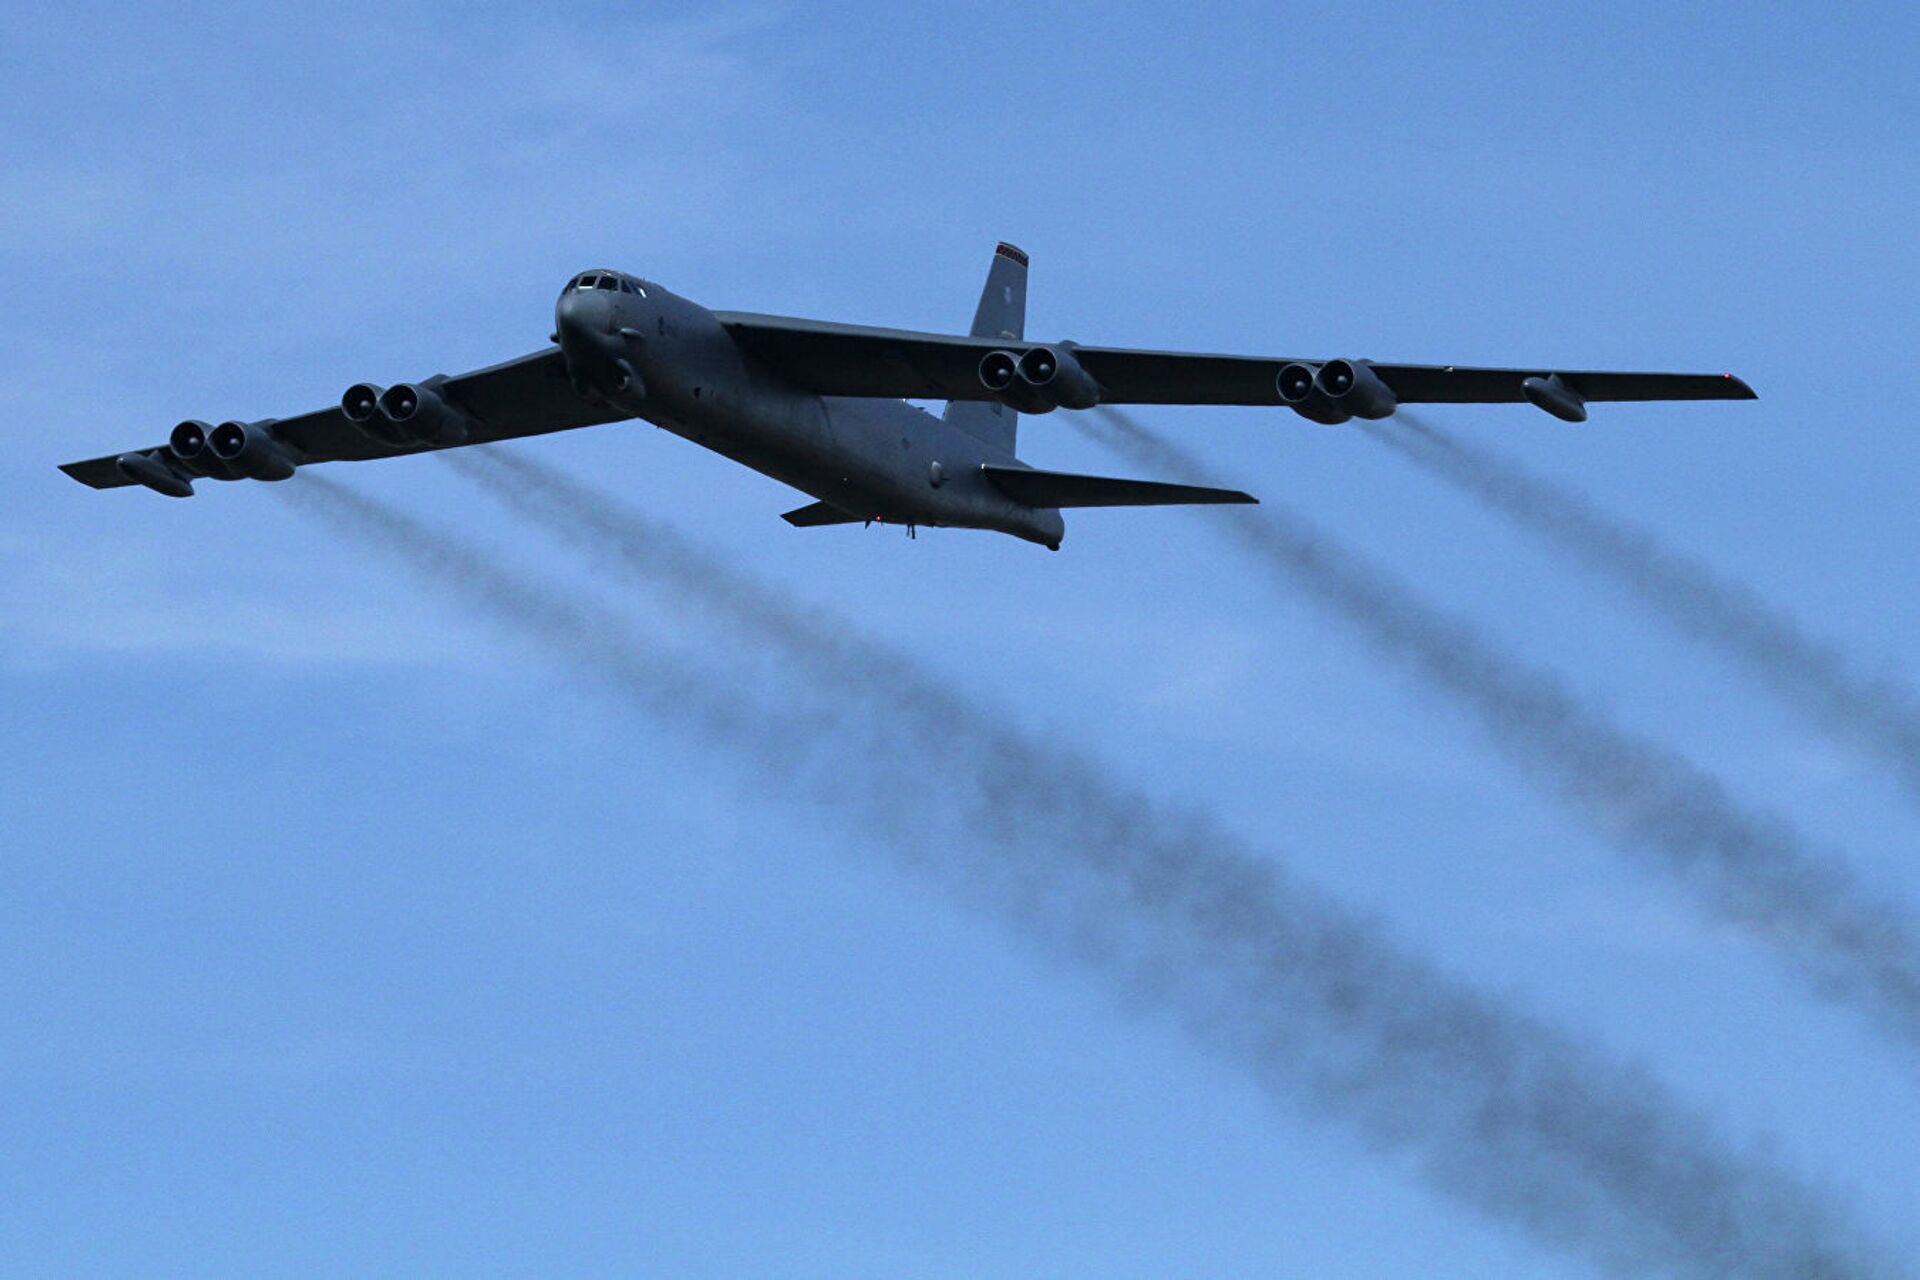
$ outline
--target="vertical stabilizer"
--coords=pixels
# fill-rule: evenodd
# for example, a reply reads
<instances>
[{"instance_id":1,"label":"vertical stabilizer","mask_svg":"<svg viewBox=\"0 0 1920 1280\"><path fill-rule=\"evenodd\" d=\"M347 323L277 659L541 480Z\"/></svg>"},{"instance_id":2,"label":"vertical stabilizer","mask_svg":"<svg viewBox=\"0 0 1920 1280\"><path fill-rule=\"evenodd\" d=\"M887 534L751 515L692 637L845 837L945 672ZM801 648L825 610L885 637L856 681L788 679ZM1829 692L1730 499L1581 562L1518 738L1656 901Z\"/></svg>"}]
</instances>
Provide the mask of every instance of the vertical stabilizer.
<instances>
[{"instance_id":1,"label":"vertical stabilizer","mask_svg":"<svg viewBox=\"0 0 1920 1280\"><path fill-rule=\"evenodd\" d=\"M1003 242L997 245L970 333L974 337L1003 338L1014 344L1024 337L1028 265L1027 255L1016 246ZM1014 453L1018 415L1013 409L996 401L950 401L943 419L989 445Z\"/></svg>"}]
</instances>

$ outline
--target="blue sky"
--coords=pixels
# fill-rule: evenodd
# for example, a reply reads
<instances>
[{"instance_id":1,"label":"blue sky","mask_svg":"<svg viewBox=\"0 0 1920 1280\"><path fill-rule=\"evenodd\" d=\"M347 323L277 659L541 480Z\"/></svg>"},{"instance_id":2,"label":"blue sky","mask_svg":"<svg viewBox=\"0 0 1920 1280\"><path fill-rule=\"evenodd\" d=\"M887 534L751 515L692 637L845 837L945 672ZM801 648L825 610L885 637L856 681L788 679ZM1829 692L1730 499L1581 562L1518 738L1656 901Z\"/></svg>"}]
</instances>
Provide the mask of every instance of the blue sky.
<instances>
[{"instance_id":1,"label":"blue sky","mask_svg":"<svg viewBox=\"0 0 1920 1280\"><path fill-rule=\"evenodd\" d=\"M997 237L1034 254L1029 332L1088 341L1442 361L1737 370L1758 388L1758 405L1605 407L1578 430L1519 407L1432 415L1662 531L1891 672L1919 680L1909 374L1920 276L1912 228L1915 15L1890 4L1757 14L1745 6L1458 6L1431 15L1326 7L643 8L338 7L302 17L224 6L127 12L85 3L0 18L0 262L13 304L0 314L0 750L0 939L0 1258L10 1273L1048 1274L1580 1274L1575 1265L1455 1206L1336 1126L1310 1120L894 871L853 833L623 707L251 486L217 486L189 504L72 486L53 464L159 438L180 417L268 416L329 403L345 385L465 369L539 346L559 284L589 264L638 271L710 305L927 327L964 325ZM1913 1064L1779 978L1762 954L1620 860L1486 751L1470 724L1181 512L1078 513L1060 555L988 535L788 530L789 491L637 425L540 442L539 455L621 492L1158 792L1200 805L1457 972L1648 1066L1710 1114L1841 1192L1888 1241L1916 1254ZM1913 815L1888 781L1592 581L1359 436L1263 411L1185 410L1153 417L1252 490L1286 498L1616 712L1842 848L1875 884L1914 902ZM517 565L578 581L576 566L425 458L351 472L368 490L483 534ZM1022 452L1039 465L1118 470L1057 420L1025 419ZM632 598L634 612L668 631L693 622Z\"/></svg>"}]
</instances>

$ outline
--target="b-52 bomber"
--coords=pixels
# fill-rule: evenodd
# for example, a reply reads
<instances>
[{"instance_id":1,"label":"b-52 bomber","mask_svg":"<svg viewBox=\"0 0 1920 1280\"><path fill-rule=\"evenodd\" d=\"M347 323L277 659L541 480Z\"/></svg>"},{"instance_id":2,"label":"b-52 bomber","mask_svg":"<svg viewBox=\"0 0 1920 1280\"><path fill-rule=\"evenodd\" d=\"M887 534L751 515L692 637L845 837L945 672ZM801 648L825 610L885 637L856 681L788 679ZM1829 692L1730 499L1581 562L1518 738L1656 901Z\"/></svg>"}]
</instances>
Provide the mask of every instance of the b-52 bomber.
<instances>
[{"instance_id":1,"label":"b-52 bomber","mask_svg":"<svg viewBox=\"0 0 1920 1280\"><path fill-rule=\"evenodd\" d=\"M1005 242L997 246L969 335L962 336L706 309L653 281L605 268L581 272L558 295L551 346L478 371L387 386L356 382L335 406L283 419L178 423L165 444L63 465L66 474L97 489L137 484L173 497L191 497L195 479L279 481L314 463L378 459L641 418L802 491L817 500L783 516L797 528L864 522L996 530L1057 550L1064 534L1063 508L1256 501L1240 491L1035 469L1014 456L1018 414L1119 404L1202 404L1286 407L1317 424L1390 417L1401 404L1530 402L1562 420L1584 422L1589 401L1753 399L1753 391L1732 375L1485 368L1179 353L1024 340L1028 256ZM907 401L916 399L947 401L939 418Z\"/></svg>"}]
</instances>

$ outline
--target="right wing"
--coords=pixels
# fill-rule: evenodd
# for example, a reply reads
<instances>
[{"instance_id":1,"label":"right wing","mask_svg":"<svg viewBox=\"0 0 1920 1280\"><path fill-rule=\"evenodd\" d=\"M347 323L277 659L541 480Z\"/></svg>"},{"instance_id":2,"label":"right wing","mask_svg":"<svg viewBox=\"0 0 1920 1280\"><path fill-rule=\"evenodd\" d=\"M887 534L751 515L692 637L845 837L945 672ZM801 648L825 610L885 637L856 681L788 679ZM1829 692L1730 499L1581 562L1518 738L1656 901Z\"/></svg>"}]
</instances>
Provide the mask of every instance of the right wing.
<instances>
[{"instance_id":1,"label":"right wing","mask_svg":"<svg viewBox=\"0 0 1920 1280\"><path fill-rule=\"evenodd\" d=\"M578 395L570 382L558 346L550 347L503 363L451 377L426 379L415 385L434 388L446 402L465 415L470 428L467 443L483 443L618 421L632 415ZM295 464L370 459L410 454L444 447L436 444L398 445L385 443L363 432L336 406L271 422L273 438L288 450ZM241 474L209 453L187 464L172 457L165 444L63 465L61 470L82 483L102 489L137 483L121 459L142 456L174 471L185 481L202 475L230 480Z\"/></svg>"},{"instance_id":2,"label":"right wing","mask_svg":"<svg viewBox=\"0 0 1920 1280\"><path fill-rule=\"evenodd\" d=\"M715 314L742 349L787 381L822 395L974 401L995 399L980 379L980 361L990 352L1006 350L1017 354L1037 345L1026 341L899 330L748 313L723 312ZM1754 399L1751 388L1730 374L1655 373L1368 363L1402 403L1498 403L1527 401L1526 380L1557 378L1584 399L1594 401ZM1317 367L1325 358L1255 357L1071 345L1072 355L1099 385L1101 403L1134 404L1281 405L1276 379L1283 366L1296 363Z\"/></svg>"}]
</instances>

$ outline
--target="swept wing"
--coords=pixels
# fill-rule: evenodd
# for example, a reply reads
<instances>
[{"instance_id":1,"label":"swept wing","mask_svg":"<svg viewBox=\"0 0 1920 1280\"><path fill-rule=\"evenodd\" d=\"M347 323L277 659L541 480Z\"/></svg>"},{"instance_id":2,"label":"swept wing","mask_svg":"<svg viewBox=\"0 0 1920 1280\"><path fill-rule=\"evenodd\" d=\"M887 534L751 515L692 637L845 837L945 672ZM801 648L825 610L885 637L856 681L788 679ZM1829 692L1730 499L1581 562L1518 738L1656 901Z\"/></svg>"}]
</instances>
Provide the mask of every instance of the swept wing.
<instances>
[{"instance_id":1,"label":"swept wing","mask_svg":"<svg viewBox=\"0 0 1920 1280\"><path fill-rule=\"evenodd\" d=\"M467 442L478 443L546 433L619 420L631 415L598 401L585 400L572 388L559 347L549 347L515 359L456 376L428 378L414 385L430 389L459 417ZM294 463L361 460L409 454L439 446L432 442L386 443L363 432L338 405L271 422L275 443L291 452ZM80 482L102 489L137 483L119 463L128 454L117 454L63 465L60 469ZM245 473L207 453L192 462L190 474L232 479ZM165 443L133 451L134 455L158 456L164 466L189 467L167 457Z\"/></svg>"},{"instance_id":2,"label":"swept wing","mask_svg":"<svg viewBox=\"0 0 1920 1280\"><path fill-rule=\"evenodd\" d=\"M744 350L784 378L817 394L986 401L997 397L980 379L981 360L995 350L1024 351L1031 343L852 325L749 313L718 312L717 317ZM1498 403L1527 401L1526 380L1556 378L1588 401L1754 399L1745 382L1729 374L1585 371L1545 368L1501 368L1367 362L1401 403ZM1202 354L1072 345L1071 354L1099 385L1101 402L1147 404L1277 405L1284 403L1277 388L1278 373L1288 364L1320 365L1323 359Z\"/></svg>"}]
</instances>

